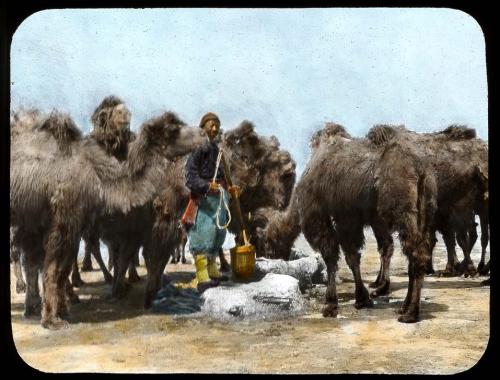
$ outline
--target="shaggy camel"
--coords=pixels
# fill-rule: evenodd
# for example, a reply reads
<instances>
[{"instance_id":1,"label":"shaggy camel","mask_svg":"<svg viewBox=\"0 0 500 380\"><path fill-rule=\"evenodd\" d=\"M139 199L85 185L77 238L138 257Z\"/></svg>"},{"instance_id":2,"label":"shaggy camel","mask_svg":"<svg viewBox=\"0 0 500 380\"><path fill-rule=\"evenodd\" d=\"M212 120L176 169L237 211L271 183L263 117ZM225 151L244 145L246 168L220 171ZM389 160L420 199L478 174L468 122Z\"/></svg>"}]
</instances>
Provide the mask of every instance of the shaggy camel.
<instances>
[{"instance_id":1,"label":"shaggy camel","mask_svg":"<svg viewBox=\"0 0 500 380\"><path fill-rule=\"evenodd\" d=\"M96 142L87 138L82 140L81 133L69 116L54 111L49 117L42 118L31 126L20 127L14 122L11 126L11 162L10 204L12 225L19 228L19 241L27 262L27 281L28 285L25 314L35 314L40 296L34 291L38 271L43 265L43 300L41 325L47 328L62 328L68 323L61 318L68 314L65 292L69 285L68 276L77 255L79 243L84 227L92 223L101 212L128 211L149 201L160 184L156 162L184 154L203 142L205 138L199 129L186 127L173 113L165 113L144 123L136 140L130 144L126 160L122 164L114 157L110 157Z\"/></svg>"},{"instance_id":2,"label":"shaggy camel","mask_svg":"<svg viewBox=\"0 0 500 380\"><path fill-rule=\"evenodd\" d=\"M377 125L370 130L367 136L377 147L397 141L401 141L407 144L412 144L427 164L432 166L436 174L438 193L434 230L441 232L447 248L448 260L444 274L449 275L464 273L475 276L476 270L470 258L470 253L477 238L474 215L478 214L481 219L483 255L488 241L488 210L487 201L488 175L487 144L475 137L475 131L466 127L453 125L440 132L433 133L419 134L409 131L402 127L383 125ZM377 285L381 278L389 278L389 267L382 265L374 285ZM464 253L464 262L459 263L455 250L455 237ZM391 255L381 251L381 263L390 262ZM427 271L432 272L432 260ZM437 240L434 236L432 248Z\"/></svg>"},{"instance_id":3,"label":"shaggy camel","mask_svg":"<svg viewBox=\"0 0 500 380\"><path fill-rule=\"evenodd\" d=\"M260 209L255 212L254 217L258 222L259 226L257 229L257 255L278 258L285 260L289 260L293 243L301 232L300 225L300 217L298 200L295 191L292 194L292 199L289 206L284 211L278 211L266 208ZM322 145L328 145L340 138L350 141L351 137L347 132L343 126L333 123L326 123L324 128L314 133L310 142L311 153L313 157ZM370 217L365 222L372 227L379 251L383 257L392 256L394 245L390 231L378 220L377 215ZM371 292L371 297L388 294L390 286L390 279L388 278L383 281L379 281L375 290ZM358 149L363 149L365 154L369 155L374 153L378 150L369 144L361 144ZM384 265L390 265L386 261Z\"/></svg>"},{"instance_id":4,"label":"shaggy camel","mask_svg":"<svg viewBox=\"0 0 500 380\"><path fill-rule=\"evenodd\" d=\"M280 215L267 231L269 237L280 230L275 226L281 222L299 219L299 229L292 222L287 230L288 236L281 240L282 255L286 255L295 237L301 230L313 249L320 251L327 265L328 281L326 296L326 306L323 311L324 317L336 317L338 308L335 279L340 244L355 280L355 308L369 307L373 304L363 284L359 267L360 257L359 251L364 244L363 227L367 225L376 226L381 232L378 236L389 236L391 231L398 231L404 254L409 258L409 283L407 296L401 308L400 322L416 322L419 316L420 293L426 266L430 258L431 232L436 193L434 173L431 168L421 163L421 159L411 147L400 143L395 143L380 149L374 149L366 139L352 139L340 125L328 136L329 144L316 144L314 136L312 143L314 150L309 162L293 193L290 206L286 213Z\"/></svg>"},{"instance_id":5,"label":"shaggy camel","mask_svg":"<svg viewBox=\"0 0 500 380\"><path fill-rule=\"evenodd\" d=\"M223 150L231 171L232 180L242 188L241 205L251 237L255 227L254 218L247 215L262 207L268 207L272 209L281 209L286 206L289 200L295 176L295 164L288 152L279 149L279 143L275 137L267 138L259 136L250 122L244 121L238 127L223 134L220 146ZM172 164L169 185L153 203L154 209L154 247L150 251L153 256L145 262L148 267L148 280L145 307L149 307L155 294L160 287L162 274L171 254L178 247L182 234L182 230L178 228L178 223L187 204L189 191L185 186L184 159ZM237 234L241 230L233 217L228 228L230 232Z\"/></svg>"},{"instance_id":6,"label":"shaggy camel","mask_svg":"<svg viewBox=\"0 0 500 380\"><path fill-rule=\"evenodd\" d=\"M118 97L112 95L104 98L92 114L91 119L93 126L93 131L89 134L88 138L94 140L105 150L107 154L115 157L120 161L126 160L129 142L135 139L135 135L130 129L130 121L131 115L123 100ZM100 234L98 222L86 228L83 235L83 239L85 244L85 256L82 265L82 271L92 271L91 253L94 256L104 276L105 282L112 283L112 277L104 264L100 250L99 238ZM72 272L72 281L73 286L79 286L84 285L79 273L77 260L75 262Z\"/></svg>"}]
</instances>

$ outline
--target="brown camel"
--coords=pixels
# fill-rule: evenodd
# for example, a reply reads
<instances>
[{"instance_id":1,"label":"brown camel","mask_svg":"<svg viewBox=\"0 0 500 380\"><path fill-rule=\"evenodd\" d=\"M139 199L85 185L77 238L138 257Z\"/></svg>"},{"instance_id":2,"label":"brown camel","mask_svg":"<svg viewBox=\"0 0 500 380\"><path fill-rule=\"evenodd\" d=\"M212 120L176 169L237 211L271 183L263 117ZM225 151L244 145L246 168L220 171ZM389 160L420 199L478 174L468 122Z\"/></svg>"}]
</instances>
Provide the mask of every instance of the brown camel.
<instances>
[{"instance_id":1,"label":"brown camel","mask_svg":"<svg viewBox=\"0 0 500 380\"><path fill-rule=\"evenodd\" d=\"M42 326L49 328L59 328L68 324L62 318L69 313L64 292L69 286L68 276L78 253L78 244L85 227L93 222L99 213L119 210L125 213L149 201L160 184L159 162L184 154L203 142L205 138L199 130L187 127L173 113L165 113L144 123L136 140L130 144L126 160L122 162L110 156L92 139L82 139L81 133L69 116L55 111L49 116L41 118L30 126L21 126L11 123L11 171L10 204L12 225L19 228L19 243L26 256L28 289L26 300L26 313L34 313L39 302L39 293L34 291L38 270L43 267L43 285Z\"/></svg>"},{"instance_id":2,"label":"brown camel","mask_svg":"<svg viewBox=\"0 0 500 380\"><path fill-rule=\"evenodd\" d=\"M485 143L476 137L474 130L466 127L453 125L442 131L434 133L418 134L407 130L400 126L377 125L370 130L367 136L375 146L382 146L399 140L407 144L412 144L427 164L432 166L436 174L438 193L438 199L434 230L441 232L448 252L448 262L443 275L451 275L465 273L469 275L476 275L476 270L470 258L470 253L477 238L474 215L479 214L481 222L483 254L488 241L488 211L487 200L488 178L488 149ZM455 237L464 252L464 261L459 263L455 250ZM381 278L389 278L388 269L382 265L374 285L378 284ZM381 251L381 262L390 262L390 255L385 255ZM433 272L431 260L428 272ZM434 236L432 248L436 241Z\"/></svg>"},{"instance_id":3,"label":"brown camel","mask_svg":"<svg viewBox=\"0 0 500 380\"><path fill-rule=\"evenodd\" d=\"M287 234L281 247L283 256L287 255L295 237L301 230L313 249L320 251L327 265L328 283L326 298L327 305L323 311L323 316L336 317L338 308L335 279L340 244L355 280L356 309L373 305L367 290L363 284L359 267L360 257L359 251L364 244L363 227L368 224L382 231L379 236L389 236L391 231L398 231L404 254L409 258L409 284L407 296L401 308L400 322L414 322L418 320L420 304L420 292L427 263L430 258L431 232L436 196L434 173L430 167L422 164L419 156L412 146L395 143L380 149L372 147L367 139L352 139L342 126L327 127L330 133L319 133L312 138L313 154L293 193L290 206L286 213L277 216L276 222L270 225L267 232L269 237L278 231L280 222L292 228L286 228ZM328 144L318 143L318 139L327 138ZM292 221L299 219L299 229Z\"/></svg>"},{"instance_id":4,"label":"brown camel","mask_svg":"<svg viewBox=\"0 0 500 380\"><path fill-rule=\"evenodd\" d=\"M121 161L125 160L127 156L129 142L135 138L135 134L130 129L130 121L131 115L123 100L118 97L112 95L104 98L92 114L91 119L93 126L93 130L87 138L94 140L110 155ZM82 271L92 271L91 253L94 256L104 276L105 282L112 283L112 277L104 264L100 250L99 238L100 234L98 223L87 226L84 232L83 238L85 245L85 255L82 266ZM73 266L71 281L74 287L84 285L79 273L77 259Z\"/></svg>"}]
</instances>

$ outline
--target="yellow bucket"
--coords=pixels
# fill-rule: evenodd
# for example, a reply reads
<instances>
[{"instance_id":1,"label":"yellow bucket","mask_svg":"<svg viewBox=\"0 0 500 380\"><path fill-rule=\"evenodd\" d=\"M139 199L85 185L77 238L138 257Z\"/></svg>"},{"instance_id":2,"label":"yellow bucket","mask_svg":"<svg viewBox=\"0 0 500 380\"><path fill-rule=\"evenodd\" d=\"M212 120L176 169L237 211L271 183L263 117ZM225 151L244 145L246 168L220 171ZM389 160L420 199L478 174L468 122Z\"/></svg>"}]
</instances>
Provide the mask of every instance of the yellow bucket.
<instances>
[{"instance_id":1,"label":"yellow bucket","mask_svg":"<svg viewBox=\"0 0 500 380\"><path fill-rule=\"evenodd\" d=\"M253 275L255 267L256 254L256 250L254 246L250 244L247 245L239 246L230 249L231 261L231 267L234 279L247 280Z\"/></svg>"}]
</instances>

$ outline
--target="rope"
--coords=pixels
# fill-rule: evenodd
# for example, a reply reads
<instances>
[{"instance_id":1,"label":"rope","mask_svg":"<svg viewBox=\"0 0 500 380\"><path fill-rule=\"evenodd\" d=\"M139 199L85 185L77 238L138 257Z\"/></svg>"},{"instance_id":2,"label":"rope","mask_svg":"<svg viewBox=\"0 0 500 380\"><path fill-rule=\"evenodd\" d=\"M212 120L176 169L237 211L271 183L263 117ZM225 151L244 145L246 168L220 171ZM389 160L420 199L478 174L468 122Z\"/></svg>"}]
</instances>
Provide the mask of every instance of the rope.
<instances>
[{"instance_id":1,"label":"rope","mask_svg":"<svg viewBox=\"0 0 500 380\"><path fill-rule=\"evenodd\" d=\"M216 214L216 224L219 229L227 229L231 221L231 215L230 210L224 198L224 190L221 185L219 187L220 197L219 201L219 205ZM228 221L225 225L221 226L219 221L220 213L220 212L222 208L222 203L224 203L224 206L227 211L228 215ZM215 182L219 167L222 156L222 149L219 148L219 150L217 158L215 171L212 182Z\"/></svg>"}]
</instances>

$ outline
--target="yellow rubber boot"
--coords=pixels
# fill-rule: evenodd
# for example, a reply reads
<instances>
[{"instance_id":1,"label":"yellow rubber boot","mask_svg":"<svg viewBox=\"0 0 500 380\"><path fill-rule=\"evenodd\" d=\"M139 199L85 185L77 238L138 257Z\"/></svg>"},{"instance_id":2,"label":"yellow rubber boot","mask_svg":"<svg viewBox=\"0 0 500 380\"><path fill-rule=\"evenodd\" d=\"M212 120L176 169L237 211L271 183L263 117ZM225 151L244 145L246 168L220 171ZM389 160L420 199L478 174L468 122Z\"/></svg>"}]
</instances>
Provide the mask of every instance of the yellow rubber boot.
<instances>
[{"instance_id":1,"label":"yellow rubber boot","mask_svg":"<svg viewBox=\"0 0 500 380\"><path fill-rule=\"evenodd\" d=\"M206 255L200 254L199 254L195 256L196 275L198 283L201 283L210 281L209 274L207 268L208 263Z\"/></svg>"},{"instance_id":2,"label":"yellow rubber boot","mask_svg":"<svg viewBox=\"0 0 500 380\"><path fill-rule=\"evenodd\" d=\"M215 256L209 256L208 261L208 274L211 279L216 279L220 281L227 281L228 277L224 275L223 275L219 272Z\"/></svg>"},{"instance_id":3,"label":"yellow rubber boot","mask_svg":"<svg viewBox=\"0 0 500 380\"><path fill-rule=\"evenodd\" d=\"M206 255L202 254L197 254L195 258L196 275L198 283L197 285L197 289L199 293L203 293L207 288L214 287L219 285L219 281L215 279L210 279L207 267L208 265L208 261Z\"/></svg>"}]
</instances>

